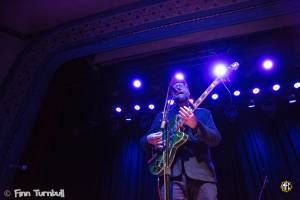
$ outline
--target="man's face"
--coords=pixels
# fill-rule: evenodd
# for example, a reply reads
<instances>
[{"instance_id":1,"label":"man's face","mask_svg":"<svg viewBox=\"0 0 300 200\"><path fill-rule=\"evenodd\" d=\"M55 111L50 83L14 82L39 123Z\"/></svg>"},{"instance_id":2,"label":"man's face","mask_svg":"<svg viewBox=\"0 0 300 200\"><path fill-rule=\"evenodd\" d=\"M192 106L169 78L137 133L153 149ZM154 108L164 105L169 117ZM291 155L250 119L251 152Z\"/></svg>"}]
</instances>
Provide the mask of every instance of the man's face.
<instances>
[{"instance_id":1,"label":"man's face","mask_svg":"<svg viewBox=\"0 0 300 200\"><path fill-rule=\"evenodd\" d=\"M181 104L187 102L190 96L190 92L188 88L188 86L183 83L177 83L172 86L173 90L174 100L176 103L177 104Z\"/></svg>"}]
</instances>

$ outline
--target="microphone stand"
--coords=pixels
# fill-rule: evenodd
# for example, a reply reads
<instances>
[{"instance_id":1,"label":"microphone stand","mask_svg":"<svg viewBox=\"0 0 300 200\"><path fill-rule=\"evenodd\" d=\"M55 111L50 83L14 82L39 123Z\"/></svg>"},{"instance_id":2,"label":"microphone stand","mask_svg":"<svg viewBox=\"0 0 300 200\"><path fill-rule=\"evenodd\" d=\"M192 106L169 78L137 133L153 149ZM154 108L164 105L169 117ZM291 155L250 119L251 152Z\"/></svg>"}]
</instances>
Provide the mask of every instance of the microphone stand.
<instances>
[{"instance_id":1,"label":"microphone stand","mask_svg":"<svg viewBox=\"0 0 300 200\"><path fill-rule=\"evenodd\" d=\"M267 175L266 174L264 181L264 182L261 188L259 195L258 200L261 200L262 195L266 184L268 181Z\"/></svg>"},{"instance_id":2,"label":"microphone stand","mask_svg":"<svg viewBox=\"0 0 300 200\"><path fill-rule=\"evenodd\" d=\"M169 111L170 107L170 103L168 103L169 95L169 90L170 86L168 86L167 94L164 107L162 119L160 127L164 134L163 133L164 139L164 153L163 151L164 165L163 177L164 183L164 200L170 200L170 178L171 172L169 164L169 154L170 138L170 134L169 129L167 125L168 123L167 119L167 115Z\"/></svg>"}]
</instances>

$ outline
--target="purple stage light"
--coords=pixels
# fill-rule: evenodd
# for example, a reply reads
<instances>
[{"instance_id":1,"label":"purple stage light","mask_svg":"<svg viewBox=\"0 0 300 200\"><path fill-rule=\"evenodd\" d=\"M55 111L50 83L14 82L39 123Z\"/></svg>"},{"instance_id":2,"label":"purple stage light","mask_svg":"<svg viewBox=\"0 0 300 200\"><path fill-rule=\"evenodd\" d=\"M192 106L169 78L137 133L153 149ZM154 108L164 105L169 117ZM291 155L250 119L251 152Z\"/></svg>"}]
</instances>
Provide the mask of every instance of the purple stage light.
<instances>
[{"instance_id":1,"label":"purple stage light","mask_svg":"<svg viewBox=\"0 0 300 200\"><path fill-rule=\"evenodd\" d=\"M259 88L255 88L252 90L253 94L257 94L261 91L260 90Z\"/></svg>"},{"instance_id":2,"label":"purple stage light","mask_svg":"<svg viewBox=\"0 0 300 200\"><path fill-rule=\"evenodd\" d=\"M133 81L133 86L136 88L140 88L142 84L140 80L136 79Z\"/></svg>"},{"instance_id":3,"label":"purple stage light","mask_svg":"<svg viewBox=\"0 0 300 200\"><path fill-rule=\"evenodd\" d=\"M294 85L295 90L296 89L300 88L300 82L296 82Z\"/></svg>"},{"instance_id":4,"label":"purple stage light","mask_svg":"<svg viewBox=\"0 0 300 200\"><path fill-rule=\"evenodd\" d=\"M273 67L273 61L268 59L269 60L265 60L263 63L263 65L264 69L269 70Z\"/></svg>"},{"instance_id":5,"label":"purple stage light","mask_svg":"<svg viewBox=\"0 0 300 200\"><path fill-rule=\"evenodd\" d=\"M120 107L116 107L115 110L115 111L119 113L123 111L122 110Z\"/></svg>"},{"instance_id":6,"label":"purple stage light","mask_svg":"<svg viewBox=\"0 0 300 200\"><path fill-rule=\"evenodd\" d=\"M156 107L152 104L149 104L148 108L151 110L152 110Z\"/></svg>"},{"instance_id":7,"label":"purple stage light","mask_svg":"<svg viewBox=\"0 0 300 200\"><path fill-rule=\"evenodd\" d=\"M220 77L224 76L227 72L227 69L225 65L223 64L217 64L216 66L215 64L214 71L215 76Z\"/></svg>"},{"instance_id":8,"label":"purple stage light","mask_svg":"<svg viewBox=\"0 0 300 200\"><path fill-rule=\"evenodd\" d=\"M139 105L135 105L134 108L135 110L139 111L140 110L140 106Z\"/></svg>"},{"instance_id":9,"label":"purple stage light","mask_svg":"<svg viewBox=\"0 0 300 200\"><path fill-rule=\"evenodd\" d=\"M240 91L239 90L235 90L237 91L234 91L234 96L239 96L240 95Z\"/></svg>"},{"instance_id":10,"label":"purple stage light","mask_svg":"<svg viewBox=\"0 0 300 200\"><path fill-rule=\"evenodd\" d=\"M272 85L274 86L272 87L274 91L278 91L280 89L280 85L278 84L274 84L276 85Z\"/></svg>"},{"instance_id":11,"label":"purple stage light","mask_svg":"<svg viewBox=\"0 0 300 200\"><path fill-rule=\"evenodd\" d=\"M217 98L219 97L218 94L214 93L216 94L214 94L211 96L213 100L219 99Z\"/></svg>"},{"instance_id":12,"label":"purple stage light","mask_svg":"<svg viewBox=\"0 0 300 200\"><path fill-rule=\"evenodd\" d=\"M184 80L184 75L181 73L176 73L175 78L178 80Z\"/></svg>"}]
</instances>

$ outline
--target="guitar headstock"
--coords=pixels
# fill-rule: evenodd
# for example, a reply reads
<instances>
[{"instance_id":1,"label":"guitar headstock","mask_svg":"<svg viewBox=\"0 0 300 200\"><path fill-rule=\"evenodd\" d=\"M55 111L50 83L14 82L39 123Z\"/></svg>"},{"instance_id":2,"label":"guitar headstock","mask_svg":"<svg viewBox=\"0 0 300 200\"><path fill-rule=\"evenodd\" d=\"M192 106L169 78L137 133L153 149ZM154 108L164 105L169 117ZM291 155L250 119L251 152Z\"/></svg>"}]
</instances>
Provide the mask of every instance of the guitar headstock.
<instances>
[{"instance_id":1,"label":"guitar headstock","mask_svg":"<svg viewBox=\"0 0 300 200\"><path fill-rule=\"evenodd\" d=\"M204 92L193 104L193 110L197 109L199 105L203 102L210 93L219 83L223 82L230 81L229 76L229 74L233 71L237 70L239 66L239 63L237 62L233 62L228 68L227 66L227 71L226 76L221 77L217 77L208 87Z\"/></svg>"},{"instance_id":2,"label":"guitar headstock","mask_svg":"<svg viewBox=\"0 0 300 200\"><path fill-rule=\"evenodd\" d=\"M230 71L236 71L239 67L239 63L237 62L235 62L231 64L228 68Z\"/></svg>"},{"instance_id":3,"label":"guitar headstock","mask_svg":"<svg viewBox=\"0 0 300 200\"><path fill-rule=\"evenodd\" d=\"M232 72L237 70L239 67L239 63L237 62L232 63L228 68L227 66L227 72L225 76L219 78L220 81L225 82L230 82L230 78L229 77Z\"/></svg>"}]
</instances>

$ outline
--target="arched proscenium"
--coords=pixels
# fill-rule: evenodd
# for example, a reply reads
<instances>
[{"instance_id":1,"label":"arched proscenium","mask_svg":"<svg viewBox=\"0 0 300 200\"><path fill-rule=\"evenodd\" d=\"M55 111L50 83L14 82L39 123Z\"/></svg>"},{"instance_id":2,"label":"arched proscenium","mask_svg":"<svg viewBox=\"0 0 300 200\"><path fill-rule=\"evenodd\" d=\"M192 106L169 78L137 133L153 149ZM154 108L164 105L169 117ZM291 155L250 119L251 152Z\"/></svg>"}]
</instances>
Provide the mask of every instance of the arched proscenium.
<instances>
[{"instance_id":1,"label":"arched proscenium","mask_svg":"<svg viewBox=\"0 0 300 200\"><path fill-rule=\"evenodd\" d=\"M24 52L19 58L0 89L0 135L1 139L0 148L0 188L5 188L14 172L8 167L10 163L16 163L20 157L29 136L30 129L34 123L38 109L50 79L59 66L68 60L97 53L107 52L112 50L165 39L227 26L249 22L276 16L299 12L299 1L293 0L287 2L281 1L260 0L255 1L239 0L232 1L216 0L212 1L196 0L185 1L179 0L171 0L167 1L154 1L149 4L145 2L133 4L113 11L100 14L59 27L35 40Z\"/></svg>"}]
</instances>

